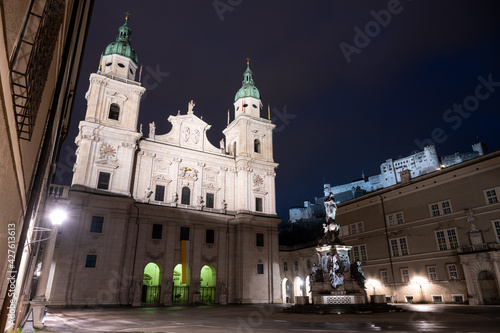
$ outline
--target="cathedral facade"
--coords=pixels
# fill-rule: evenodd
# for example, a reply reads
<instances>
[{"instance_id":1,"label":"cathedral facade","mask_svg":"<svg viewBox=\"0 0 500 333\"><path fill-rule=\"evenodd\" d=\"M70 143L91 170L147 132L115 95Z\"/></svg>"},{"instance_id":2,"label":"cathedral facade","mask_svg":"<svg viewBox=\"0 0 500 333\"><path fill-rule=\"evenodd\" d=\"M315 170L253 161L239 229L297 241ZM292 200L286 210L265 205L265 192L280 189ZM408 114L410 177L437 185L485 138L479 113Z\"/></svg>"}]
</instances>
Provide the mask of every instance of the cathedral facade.
<instances>
[{"instance_id":1,"label":"cathedral facade","mask_svg":"<svg viewBox=\"0 0 500 333\"><path fill-rule=\"evenodd\" d=\"M150 123L147 136L138 127L140 100L146 89L137 80L137 56L130 44L131 31L126 22L119 30L118 38L106 48L97 73L91 74L85 119L80 122L78 135L75 141L78 147L72 184L67 196L70 219L63 227L57 238L47 292L49 306L174 304L191 303L267 303L280 302L280 284L277 219L275 204L275 170L278 165L273 159L272 133L275 125L260 116L262 103L248 64L243 76L243 82L234 99L234 120L223 130L225 137L217 148L209 142L205 133L212 127L195 114L195 102L189 102L187 110L168 117L173 129L165 134L156 133L155 124Z\"/></svg>"}]
</instances>

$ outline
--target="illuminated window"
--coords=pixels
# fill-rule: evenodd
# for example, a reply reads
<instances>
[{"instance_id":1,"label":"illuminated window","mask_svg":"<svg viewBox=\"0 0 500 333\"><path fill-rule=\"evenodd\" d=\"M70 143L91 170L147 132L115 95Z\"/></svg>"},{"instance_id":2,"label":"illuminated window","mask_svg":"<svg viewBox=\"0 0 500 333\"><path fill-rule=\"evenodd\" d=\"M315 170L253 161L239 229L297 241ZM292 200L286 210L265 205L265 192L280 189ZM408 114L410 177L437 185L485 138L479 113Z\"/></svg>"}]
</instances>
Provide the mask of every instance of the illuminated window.
<instances>
[{"instance_id":1,"label":"illuminated window","mask_svg":"<svg viewBox=\"0 0 500 333\"><path fill-rule=\"evenodd\" d=\"M499 203L496 189L490 189L485 191L484 192L486 199L487 203L490 204Z\"/></svg>"},{"instance_id":2,"label":"illuminated window","mask_svg":"<svg viewBox=\"0 0 500 333\"><path fill-rule=\"evenodd\" d=\"M452 264L448 265L447 264L447 268L450 281L451 280L458 280L458 274L457 270L456 265Z\"/></svg>"},{"instance_id":3,"label":"illuminated window","mask_svg":"<svg viewBox=\"0 0 500 333\"><path fill-rule=\"evenodd\" d=\"M109 189L110 179L111 174L107 172L99 172L97 188L100 189L107 190Z\"/></svg>"},{"instance_id":4,"label":"illuminated window","mask_svg":"<svg viewBox=\"0 0 500 333\"><path fill-rule=\"evenodd\" d=\"M257 274L264 274L264 265L262 264L257 264Z\"/></svg>"},{"instance_id":5,"label":"illuminated window","mask_svg":"<svg viewBox=\"0 0 500 333\"><path fill-rule=\"evenodd\" d=\"M190 204L190 188L186 187L184 187L182 188L181 197L181 204L188 205Z\"/></svg>"},{"instance_id":6,"label":"illuminated window","mask_svg":"<svg viewBox=\"0 0 500 333\"><path fill-rule=\"evenodd\" d=\"M283 264L283 269L284 271L288 271L288 265L286 261L284 261Z\"/></svg>"},{"instance_id":7,"label":"illuminated window","mask_svg":"<svg viewBox=\"0 0 500 333\"><path fill-rule=\"evenodd\" d=\"M209 208L214 208L214 194L212 193L206 193L206 207Z\"/></svg>"},{"instance_id":8,"label":"illuminated window","mask_svg":"<svg viewBox=\"0 0 500 333\"><path fill-rule=\"evenodd\" d=\"M387 216L387 224L388 226L392 226L404 223L403 212L398 212L388 215Z\"/></svg>"},{"instance_id":9,"label":"illuminated window","mask_svg":"<svg viewBox=\"0 0 500 333\"><path fill-rule=\"evenodd\" d=\"M114 103L110 105L108 118L113 120L117 120L119 119L120 107L116 104Z\"/></svg>"},{"instance_id":10,"label":"illuminated window","mask_svg":"<svg viewBox=\"0 0 500 333\"><path fill-rule=\"evenodd\" d=\"M255 208L256 206L255 210L258 212L262 212L263 210L263 202L262 198L255 198Z\"/></svg>"},{"instance_id":11,"label":"illuminated window","mask_svg":"<svg viewBox=\"0 0 500 333\"><path fill-rule=\"evenodd\" d=\"M189 227L181 227L180 230L180 238L181 242L183 240L187 240L185 241L189 240Z\"/></svg>"},{"instance_id":12,"label":"illuminated window","mask_svg":"<svg viewBox=\"0 0 500 333\"><path fill-rule=\"evenodd\" d=\"M254 142L254 152L259 153L261 153L261 145L259 140L257 139L255 139Z\"/></svg>"},{"instance_id":13,"label":"illuminated window","mask_svg":"<svg viewBox=\"0 0 500 333\"><path fill-rule=\"evenodd\" d=\"M96 267L97 255L88 255L86 256L86 260L85 267L88 268L94 268Z\"/></svg>"},{"instance_id":14,"label":"illuminated window","mask_svg":"<svg viewBox=\"0 0 500 333\"><path fill-rule=\"evenodd\" d=\"M453 228L454 229L440 230L435 232L438 246L438 249L441 251L450 250L458 248L458 239L456 234L456 230Z\"/></svg>"},{"instance_id":15,"label":"illuminated window","mask_svg":"<svg viewBox=\"0 0 500 333\"><path fill-rule=\"evenodd\" d=\"M90 232L93 233L102 233L102 232L104 217L100 216L92 216L92 218L90 228Z\"/></svg>"},{"instance_id":16,"label":"illuminated window","mask_svg":"<svg viewBox=\"0 0 500 333\"><path fill-rule=\"evenodd\" d=\"M387 284L389 283L388 276L388 271L386 270L381 270L380 273L382 284Z\"/></svg>"},{"instance_id":17,"label":"illuminated window","mask_svg":"<svg viewBox=\"0 0 500 333\"><path fill-rule=\"evenodd\" d=\"M409 272L408 268L403 268L400 270L401 274L402 282L404 283L408 283L410 280L409 276Z\"/></svg>"},{"instance_id":18,"label":"illuminated window","mask_svg":"<svg viewBox=\"0 0 500 333\"><path fill-rule=\"evenodd\" d=\"M264 245L264 234L262 233L256 233L256 246L259 247L263 247Z\"/></svg>"},{"instance_id":19,"label":"illuminated window","mask_svg":"<svg viewBox=\"0 0 500 333\"><path fill-rule=\"evenodd\" d=\"M209 244L214 244L215 236L215 231L212 229L207 229L206 232L206 243Z\"/></svg>"},{"instance_id":20,"label":"illuminated window","mask_svg":"<svg viewBox=\"0 0 500 333\"><path fill-rule=\"evenodd\" d=\"M353 249L352 247L354 261L359 261L357 260L363 261L367 261L367 258L366 245L362 244L364 245L353 246Z\"/></svg>"},{"instance_id":21,"label":"illuminated window","mask_svg":"<svg viewBox=\"0 0 500 333\"><path fill-rule=\"evenodd\" d=\"M497 242L499 242L500 244L500 220L495 220L497 221L492 221L494 229L496 233L497 238Z\"/></svg>"},{"instance_id":22,"label":"illuminated window","mask_svg":"<svg viewBox=\"0 0 500 333\"><path fill-rule=\"evenodd\" d=\"M440 202L429 205L430 212L432 217L437 216L448 214L452 213L451 207L450 200Z\"/></svg>"},{"instance_id":23,"label":"illuminated window","mask_svg":"<svg viewBox=\"0 0 500 333\"><path fill-rule=\"evenodd\" d=\"M437 281L437 275L435 266L429 266L428 268L427 266L428 277L429 281Z\"/></svg>"},{"instance_id":24,"label":"illuminated window","mask_svg":"<svg viewBox=\"0 0 500 333\"><path fill-rule=\"evenodd\" d=\"M165 186L161 185L156 185L155 192L155 201L164 201L165 191Z\"/></svg>"},{"instance_id":25,"label":"illuminated window","mask_svg":"<svg viewBox=\"0 0 500 333\"><path fill-rule=\"evenodd\" d=\"M152 227L152 239L162 239L162 235L163 225L161 224L153 224Z\"/></svg>"},{"instance_id":26,"label":"illuminated window","mask_svg":"<svg viewBox=\"0 0 500 333\"><path fill-rule=\"evenodd\" d=\"M407 245L407 241L405 237L402 238L398 238L390 240L391 249L393 257L404 256L409 255L408 247Z\"/></svg>"}]
</instances>

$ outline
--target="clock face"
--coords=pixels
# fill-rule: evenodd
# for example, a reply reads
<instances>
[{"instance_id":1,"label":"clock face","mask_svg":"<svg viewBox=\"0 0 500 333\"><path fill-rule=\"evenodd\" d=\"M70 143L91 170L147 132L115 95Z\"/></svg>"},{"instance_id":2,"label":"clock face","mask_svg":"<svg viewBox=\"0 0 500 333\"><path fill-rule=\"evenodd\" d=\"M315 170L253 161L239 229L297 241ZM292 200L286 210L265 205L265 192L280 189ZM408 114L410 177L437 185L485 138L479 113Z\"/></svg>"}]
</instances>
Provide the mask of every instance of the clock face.
<instances>
[{"instance_id":1,"label":"clock face","mask_svg":"<svg viewBox=\"0 0 500 333\"><path fill-rule=\"evenodd\" d=\"M253 179L255 187L256 186L263 186L264 182L263 178L259 175L254 175Z\"/></svg>"},{"instance_id":2,"label":"clock face","mask_svg":"<svg viewBox=\"0 0 500 333\"><path fill-rule=\"evenodd\" d=\"M101 154L101 158L115 158L116 156L116 149L111 145L107 144L103 144L100 151Z\"/></svg>"}]
</instances>

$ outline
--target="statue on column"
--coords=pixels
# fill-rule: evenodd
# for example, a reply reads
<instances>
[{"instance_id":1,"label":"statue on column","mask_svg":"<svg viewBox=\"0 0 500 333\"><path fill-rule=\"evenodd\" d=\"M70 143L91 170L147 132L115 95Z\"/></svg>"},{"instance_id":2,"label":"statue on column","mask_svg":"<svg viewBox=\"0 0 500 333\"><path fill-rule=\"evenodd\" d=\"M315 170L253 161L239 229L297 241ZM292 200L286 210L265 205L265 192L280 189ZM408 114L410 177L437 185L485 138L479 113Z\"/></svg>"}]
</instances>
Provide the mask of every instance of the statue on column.
<instances>
[{"instance_id":1,"label":"statue on column","mask_svg":"<svg viewBox=\"0 0 500 333\"><path fill-rule=\"evenodd\" d=\"M337 207L332 191L330 193L324 202L325 209L326 215L326 220L323 226L325 232L324 241L328 244L334 244L332 243L340 244L344 244L339 238L340 225L335 222L335 218Z\"/></svg>"}]
</instances>

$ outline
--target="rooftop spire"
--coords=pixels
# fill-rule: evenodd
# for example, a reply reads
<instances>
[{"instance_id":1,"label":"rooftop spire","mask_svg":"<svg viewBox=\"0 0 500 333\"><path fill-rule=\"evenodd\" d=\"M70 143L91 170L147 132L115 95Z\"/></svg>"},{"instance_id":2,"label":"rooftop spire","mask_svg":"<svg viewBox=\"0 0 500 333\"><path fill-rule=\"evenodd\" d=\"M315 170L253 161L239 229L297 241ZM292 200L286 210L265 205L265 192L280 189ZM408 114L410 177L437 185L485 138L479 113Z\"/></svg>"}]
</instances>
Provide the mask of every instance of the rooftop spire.
<instances>
[{"instance_id":1,"label":"rooftop spire","mask_svg":"<svg viewBox=\"0 0 500 333\"><path fill-rule=\"evenodd\" d=\"M120 26L118 30L119 32L115 42L110 43L105 50L104 55L113 54L118 54L129 58L137 64L138 60L137 56L135 52L131 46L131 41L130 37L132 33L131 29L128 26L128 22L130 13L126 12L125 23L121 26Z\"/></svg>"},{"instance_id":2,"label":"rooftop spire","mask_svg":"<svg viewBox=\"0 0 500 333\"><path fill-rule=\"evenodd\" d=\"M246 97L253 97L255 98L260 99L260 94L257 88L255 87L253 79L253 72L250 70L249 65L250 60L251 59L247 58L247 68L243 75L242 87L239 89L235 96L235 101L241 98Z\"/></svg>"}]
</instances>

